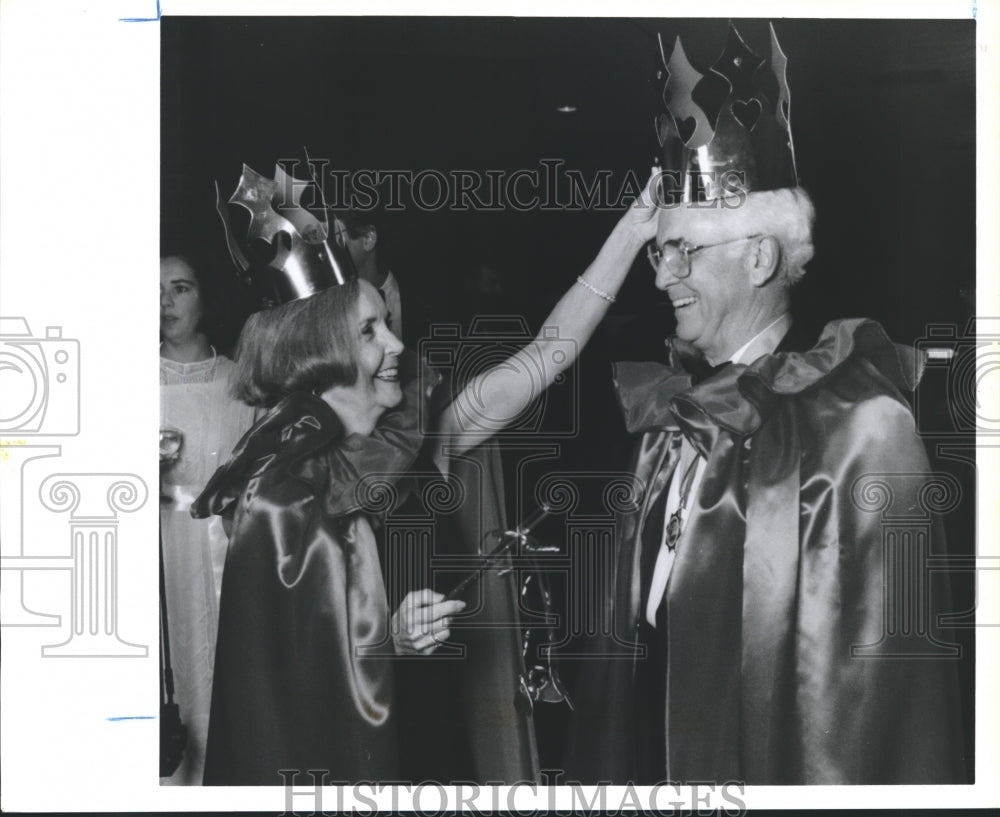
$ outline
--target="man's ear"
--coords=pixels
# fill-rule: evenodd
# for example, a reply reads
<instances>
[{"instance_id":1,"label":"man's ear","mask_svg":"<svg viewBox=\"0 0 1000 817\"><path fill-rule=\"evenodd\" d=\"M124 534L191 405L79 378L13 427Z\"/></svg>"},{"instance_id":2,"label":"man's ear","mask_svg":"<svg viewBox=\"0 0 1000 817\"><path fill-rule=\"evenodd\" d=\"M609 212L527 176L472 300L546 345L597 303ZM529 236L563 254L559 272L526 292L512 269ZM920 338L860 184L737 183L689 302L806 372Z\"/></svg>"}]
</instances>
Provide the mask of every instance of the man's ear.
<instances>
[{"instance_id":1,"label":"man's ear","mask_svg":"<svg viewBox=\"0 0 1000 817\"><path fill-rule=\"evenodd\" d=\"M370 252L374 250L377 244L377 229L372 225L363 236L362 246L365 251Z\"/></svg>"},{"instance_id":2,"label":"man's ear","mask_svg":"<svg viewBox=\"0 0 1000 817\"><path fill-rule=\"evenodd\" d=\"M773 279L779 267L781 255L781 248L777 239L772 236L764 236L756 241L746 258L751 283L758 287L763 286Z\"/></svg>"}]
</instances>

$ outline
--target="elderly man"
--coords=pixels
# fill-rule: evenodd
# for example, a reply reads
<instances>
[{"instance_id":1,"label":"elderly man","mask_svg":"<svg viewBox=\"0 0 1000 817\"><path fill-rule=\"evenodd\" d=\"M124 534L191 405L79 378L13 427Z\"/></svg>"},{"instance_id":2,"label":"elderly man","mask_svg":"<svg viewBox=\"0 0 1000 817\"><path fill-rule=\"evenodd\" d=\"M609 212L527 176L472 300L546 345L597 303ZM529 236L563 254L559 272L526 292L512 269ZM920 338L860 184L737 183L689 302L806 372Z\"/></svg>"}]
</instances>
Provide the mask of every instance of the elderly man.
<instances>
[{"instance_id":1,"label":"elderly man","mask_svg":"<svg viewBox=\"0 0 1000 817\"><path fill-rule=\"evenodd\" d=\"M690 92L704 77L688 64L678 40L667 64L667 116L659 121L665 161L680 160L681 174L667 173L656 239L649 249L656 287L670 298L678 322L669 368L653 363L617 365L614 377L629 431L642 435L633 463L642 499L619 523L614 592L604 611L615 627L615 646L639 645L632 659L602 657L586 667L577 700L580 710L570 742L567 774L584 782L743 781L754 784L963 782L954 661L937 658L903 658L872 655L886 628L886 574L881 518L852 501L852 485L869 473L928 475L929 467L908 403L918 369L910 349L891 343L877 323L860 319L831 322L813 345L797 333L789 311L789 291L812 256L813 204L798 184L790 136L783 56L772 31L772 68L780 102L772 108L751 81L760 61L731 27L729 43L712 72L730 83L720 111L698 112ZM752 100L760 104L758 120L744 120Z\"/></svg>"}]
</instances>

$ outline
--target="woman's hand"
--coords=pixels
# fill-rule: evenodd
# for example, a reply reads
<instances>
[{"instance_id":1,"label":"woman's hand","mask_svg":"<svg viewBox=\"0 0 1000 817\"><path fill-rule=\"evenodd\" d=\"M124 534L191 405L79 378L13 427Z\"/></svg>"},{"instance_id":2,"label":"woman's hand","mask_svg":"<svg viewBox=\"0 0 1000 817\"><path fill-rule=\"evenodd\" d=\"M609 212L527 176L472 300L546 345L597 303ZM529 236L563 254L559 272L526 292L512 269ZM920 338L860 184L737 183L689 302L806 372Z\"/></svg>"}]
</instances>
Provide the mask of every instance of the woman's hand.
<instances>
[{"instance_id":1,"label":"woman's hand","mask_svg":"<svg viewBox=\"0 0 1000 817\"><path fill-rule=\"evenodd\" d=\"M619 223L621 227L633 233L642 244L655 238L657 230L658 215L661 208L660 202L660 184L662 172L657 166L652 172L643 190L623 215Z\"/></svg>"},{"instance_id":2,"label":"woman's hand","mask_svg":"<svg viewBox=\"0 0 1000 817\"><path fill-rule=\"evenodd\" d=\"M466 603L460 600L444 601L444 595L426 588L410 592L403 600L392 618L391 629L396 653L407 655L421 654L428 655L450 636L451 617L465 609Z\"/></svg>"}]
</instances>

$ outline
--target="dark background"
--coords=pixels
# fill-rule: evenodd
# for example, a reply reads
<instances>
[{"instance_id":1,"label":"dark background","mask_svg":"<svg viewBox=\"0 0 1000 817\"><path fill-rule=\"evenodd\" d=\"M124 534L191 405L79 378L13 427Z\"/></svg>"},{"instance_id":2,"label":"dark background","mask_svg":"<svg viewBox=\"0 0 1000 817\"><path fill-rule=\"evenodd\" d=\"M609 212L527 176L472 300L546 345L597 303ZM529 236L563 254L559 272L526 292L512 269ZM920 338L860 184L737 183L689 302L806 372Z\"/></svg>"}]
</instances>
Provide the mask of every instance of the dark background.
<instances>
[{"instance_id":1,"label":"dark background","mask_svg":"<svg viewBox=\"0 0 1000 817\"><path fill-rule=\"evenodd\" d=\"M692 64L704 71L715 61L725 39L727 20L437 18L164 18L162 30L162 194L164 235L180 232L220 247L219 226L211 211L214 178L228 195L245 163L270 176L276 158L303 158L303 148L343 169L539 169L539 159L556 158L586 174L608 168L619 183L629 169L645 178L657 148L652 122L660 108L650 77L659 63L658 33L669 47L679 33ZM789 61L791 112L800 176L817 204L816 257L798 294L797 315L817 322L861 314L878 320L902 343L920 337L927 322L962 322L974 279L975 202L974 21L778 20L775 27ZM428 213L411 209L391 223L394 267L437 297L483 258L504 266L518 301L542 313L592 258L618 215L612 212ZM633 275L616 313L634 312L655 293L648 274ZM770 53L766 20L734 21L759 55ZM661 310L662 334L669 333L670 309ZM571 102L578 112L561 115L555 108Z\"/></svg>"},{"instance_id":2,"label":"dark background","mask_svg":"<svg viewBox=\"0 0 1000 817\"><path fill-rule=\"evenodd\" d=\"M725 40L727 20L443 18L164 18L162 22L162 235L165 246L182 246L231 281L211 183L217 178L226 196L235 188L243 162L269 176L277 158L303 158L303 148L342 169L540 170L540 159L560 159L589 178L601 168L620 184L630 169L644 180L657 150L652 118L663 108L650 80L659 63L658 33L668 48L680 34L690 61L703 72L716 60ZM796 319L817 327L835 317L866 316L880 321L896 341L910 344L923 337L929 324L951 324L960 336L975 308L975 29L973 20L797 20L774 21L788 64L792 124L801 179L817 204L816 256L794 295ZM471 318L466 280L484 262L500 271L505 293L483 308L523 315L534 332L561 293L590 262L619 215L613 211L427 212L412 207L390 217L380 235L403 286L407 341L414 346L430 320L466 321ZM578 436L560 440L559 470L621 469L630 446L611 396L608 363L615 358L659 356L674 323L669 305L658 298L646 260L641 257L606 321L581 359L574 383L582 388ZM971 464L937 458L937 433L952 430L941 382L921 420L934 466L960 478L966 500L947 520L952 553L974 552L973 471ZM557 766L563 715L539 713L543 761ZM968 744L972 746L972 638L969 630L958 634L969 660L962 662ZM761 57L770 54L766 20L735 20L742 35ZM566 388L552 392L547 410L556 425L574 397ZM971 577L955 575L957 608L972 607ZM576 113L558 113L565 103L577 106Z\"/></svg>"}]
</instances>

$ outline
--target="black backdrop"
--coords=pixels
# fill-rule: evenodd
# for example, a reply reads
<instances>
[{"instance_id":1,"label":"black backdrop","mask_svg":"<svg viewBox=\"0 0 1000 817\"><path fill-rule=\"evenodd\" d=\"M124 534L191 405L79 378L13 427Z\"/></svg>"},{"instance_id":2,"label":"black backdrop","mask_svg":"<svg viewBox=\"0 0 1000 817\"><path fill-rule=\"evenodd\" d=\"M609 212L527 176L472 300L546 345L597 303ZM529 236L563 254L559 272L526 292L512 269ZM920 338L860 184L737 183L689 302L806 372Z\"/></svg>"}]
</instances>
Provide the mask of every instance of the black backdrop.
<instances>
[{"instance_id":1,"label":"black backdrop","mask_svg":"<svg viewBox=\"0 0 1000 817\"><path fill-rule=\"evenodd\" d=\"M165 244L185 246L229 281L229 268L214 204L213 179L229 194L244 162L269 176L276 158L303 158L303 147L336 168L457 171L539 169L542 159L558 159L589 177L605 169L618 184L631 169L644 179L657 148L652 122L660 107L649 80L659 61L657 34L669 45L679 33L691 63L706 71L723 47L727 20L443 18L164 18L162 22L162 234ZM816 256L795 295L796 318L817 326L835 317L866 316L880 321L897 341L911 343L923 336L929 324L952 324L960 334L975 306L975 28L973 20L797 20L774 21L788 61L792 121L800 175L817 206ZM524 315L534 330L560 294L593 257L617 216L612 210L581 209L480 212L408 209L390 216L383 233L405 292L419 291L405 310L408 326L470 318L464 280L484 262L500 270L505 282L504 306ZM561 442L561 469L621 468L628 445L611 398L607 365L614 358L659 355L673 322L670 308L657 297L646 262L640 259L608 319L580 362L580 435ZM973 552L973 473L968 465L937 460L935 439L927 437L934 464L958 476L966 492L962 510L947 519L953 552ZM539 716L543 760L558 765L561 714ZM769 53L767 21L736 20L740 32L762 57ZM972 743L972 640L960 634L970 660L963 663L970 756ZM972 605L969 577L955 577L958 603ZM574 113L556 111L571 103Z\"/></svg>"},{"instance_id":2,"label":"black backdrop","mask_svg":"<svg viewBox=\"0 0 1000 817\"><path fill-rule=\"evenodd\" d=\"M628 170L646 173L657 148L651 120L659 108L648 80L658 62L657 33L669 44L680 33L690 60L704 71L714 62L724 40L727 21L588 19L437 18L164 18L162 30L162 210L165 235L178 231L219 249L220 227L211 211L213 178L231 190L244 162L268 174L276 158L302 158L303 146L335 167L442 171L538 168L540 159L555 158L591 177L597 169L608 169L619 184ZM793 126L801 178L817 203L816 257L798 295L797 314L819 323L836 316L865 315L879 320L902 343L920 337L927 322L963 321L974 279L975 193L975 28L972 20L777 20L775 26L789 60ZM616 216L608 211L454 213L446 207L432 213L410 208L392 224L395 265L434 295L485 256L504 266L519 300L544 315L556 295L587 265ZM638 274L629 281L619 313L635 312L653 293L650 275ZM765 57L769 48L766 21L735 21L742 34ZM555 110L569 102L579 109L570 115ZM669 309L659 319L669 333Z\"/></svg>"}]
</instances>

